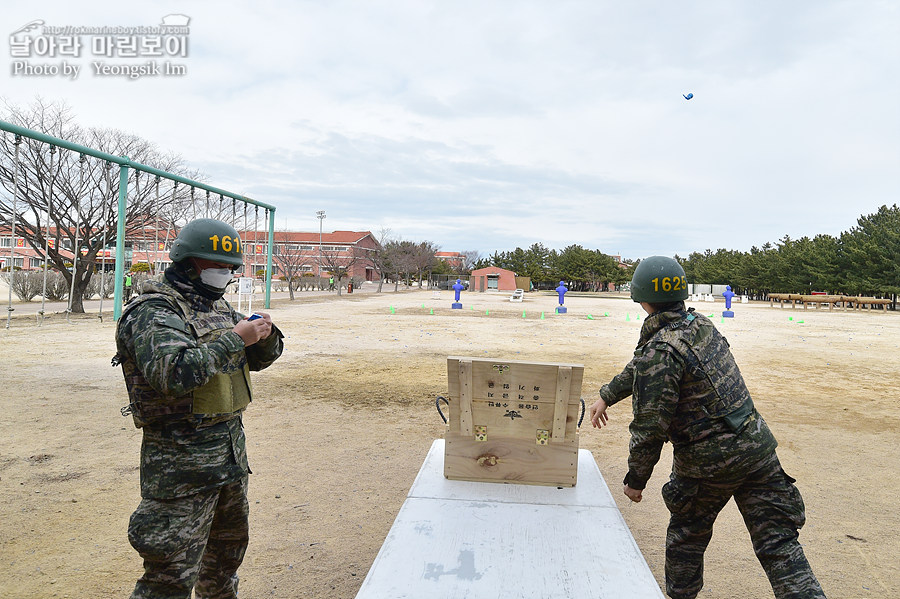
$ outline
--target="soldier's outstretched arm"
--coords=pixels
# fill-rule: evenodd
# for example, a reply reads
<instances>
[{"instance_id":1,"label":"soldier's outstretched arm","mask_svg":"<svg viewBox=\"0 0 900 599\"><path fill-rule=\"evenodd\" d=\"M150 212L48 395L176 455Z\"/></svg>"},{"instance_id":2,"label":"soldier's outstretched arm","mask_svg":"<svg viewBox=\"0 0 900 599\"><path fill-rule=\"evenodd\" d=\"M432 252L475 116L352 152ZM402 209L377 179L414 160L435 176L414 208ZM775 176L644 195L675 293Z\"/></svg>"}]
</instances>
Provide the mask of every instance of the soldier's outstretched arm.
<instances>
[{"instance_id":1,"label":"soldier's outstretched arm","mask_svg":"<svg viewBox=\"0 0 900 599\"><path fill-rule=\"evenodd\" d=\"M600 428L608 422L607 408L632 394L634 371L634 363L636 358L633 358L625 367L621 373L617 375L607 384L602 387L600 391L600 399L596 400L590 407L590 420L593 427Z\"/></svg>"},{"instance_id":2,"label":"soldier's outstretched arm","mask_svg":"<svg viewBox=\"0 0 900 599\"><path fill-rule=\"evenodd\" d=\"M617 375L608 383L602 386L600 390L600 395L607 407L611 406L632 394L634 379L634 365L637 357L634 357L625 367L621 373Z\"/></svg>"},{"instance_id":3,"label":"soldier's outstretched arm","mask_svg":"<svg viewBox=\"0 0 900 599\"><path fill-rule=\"evenodd\" d=\"M684 370L684 364L678 355L670 351L664 343L658 346L646 348L643 357L635 363L635 372L633 406L634 418L629 427L631 435L628 464L630 468L625 483L634 490L643 490L660 456L662 448L668 438L668 429L677 406L680 392L680 383Z\"/></svg>"}]
</instances>

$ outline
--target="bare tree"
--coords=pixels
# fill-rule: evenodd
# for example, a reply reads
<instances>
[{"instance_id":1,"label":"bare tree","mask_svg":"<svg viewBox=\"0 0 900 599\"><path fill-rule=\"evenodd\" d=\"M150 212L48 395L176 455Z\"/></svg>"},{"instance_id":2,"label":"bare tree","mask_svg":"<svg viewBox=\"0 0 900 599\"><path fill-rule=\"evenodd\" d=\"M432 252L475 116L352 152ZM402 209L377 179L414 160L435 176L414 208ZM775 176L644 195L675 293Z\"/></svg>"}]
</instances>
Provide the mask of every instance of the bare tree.
<instances>
[{"instance_id":1,"label":"bare tree","mask_svg":"<svg viewBox=\"0 0 900 599\"><path fill-rule=\"evenodd\" d=\"M415 269L419 287L422 287L423 278L428 278L426 275L433 267L436 261L435 255L439 248L434 243L427 241L422 241L413 246L410 258L412 265Z\"/></svg>"},{"instance_id":2,"label":"bare tree","mask_svg":"<svg viewBox=\"0 0 900 599\"><path fill-rule=\"evenodd\" d=\"M294 290L299 285L304 266L307 266L312 257L300 251L299 246L288 242L288 237L286 233L282 233L279 241L279 234L276 233L273 240L273 250L272 259L282 272L287 281L290 299L294 301Z\"/></svg>"},{"instance_id":3,"label":"bare tree","mask_svg":"<svg viewBox=\"0 0 900 599\"><path fill-rule=\"evenodd\" d=\"M481 254L476 250L468 250L461 252L464 258L458 274L463 275L469 275L473 269L475 264L480 260Z\"/></svg>"},{"instance_id":4,"label":"bare tree","mask_svg":"<svg viewBox=\"0 0 900 599\"><path fill-rule=\"evenodd\" d=\"M84 312L82 299L94 272L103 261L97 256L117 242L119 175L119 166L28 138L5 134L0 137L0 183L9 194L0 197L0 227L10 230L15 221L15 229L49 266L59 270L70 284L74 275L74 292L71 299L73 312ZM162 153L151 143L139 137L110 129L83 129L76 125L69 109L61 104L46 104L38 99L30 108L22 109L8 105L4 121L117 156L128 156L132 161L196 180L197 174L186 170L180 157ZM162 214L171 223L190 216L190 198L187 186L171 186L171 192L161 196L155 177L131 168L129 172L128 194L125 218L126 239L157 225ZM74 262L72 271L67 267Z\"/></svg>"},{"instance_id":5,"label":"bare tree","mask_svg":"<svg viewBox=\"0 0 900 599\"><path fill-rule=\"evenodd\" d=\"M385 277L392 275L396 275L396 270L391 262L392 254L388 247L394 241L391 229L384 227L379 231L378 240L378 248L371 256L371 260L374 268L379 277L379 282L377 292L381 293ZM395 276L395 292L397 289L397 282Z\"/></svg>"},{"instance_id":6,"label":"bare tree","mask_svg":"<svg viewBox=\"0 0 900 599\"><path fill-rule=\"evenodd\" d=\"M398 292L399 283L404 273L404 257L401 246L401 242L397 240L385 240L377 254L377 259L380 275L382 279L389 278L394 281L394 291Z\"/></svg>"},{"instance_id":7,"label":"bare tree","mask_svg":"<svg viewBox=\"0 0 900 599\"><path fill-rule=\"evenodd\" d=\"M412 285L412 279L417 270L415 258L416 250L416 242L402 240L396 244L394 262L398 271L399 275L403 277L409 287Z\"/></svg>"},{"instance_id":8,"label":"bare tree","mask_svg":"<svg viewBox=\"0 0 900 599\"><path fill-rule=\"evenodd\" d=\"M389 240L384 244L379 254L382 268L385 276L395 276L395 292L400 278L406 279L407 284L411 285L414 278L421 288L425 273L432 269L436 261L435 255L437 248L431 241L417 242L402 240Z\"/></svg>"}]
</instances>

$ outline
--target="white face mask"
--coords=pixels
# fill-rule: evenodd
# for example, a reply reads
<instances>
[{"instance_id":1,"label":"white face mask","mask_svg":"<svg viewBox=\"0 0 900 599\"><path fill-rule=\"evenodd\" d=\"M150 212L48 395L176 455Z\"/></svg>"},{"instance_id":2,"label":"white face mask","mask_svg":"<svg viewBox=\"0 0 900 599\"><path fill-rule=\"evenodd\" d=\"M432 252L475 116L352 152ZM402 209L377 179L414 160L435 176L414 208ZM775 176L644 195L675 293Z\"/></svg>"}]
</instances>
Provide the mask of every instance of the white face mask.
<instances>
[{"instance_id":1,"label":"white face mask","mask_svg":"<svg viewBox=\"0 0 900 599\"><path fill-rule=\"evenodd\" d=\"M200 278L202 282L212 288L219 290L224 290L229 282L230 283L232 279L232 271L227 268L208 268L201 271Z\"/></svg>"}]
</instances>

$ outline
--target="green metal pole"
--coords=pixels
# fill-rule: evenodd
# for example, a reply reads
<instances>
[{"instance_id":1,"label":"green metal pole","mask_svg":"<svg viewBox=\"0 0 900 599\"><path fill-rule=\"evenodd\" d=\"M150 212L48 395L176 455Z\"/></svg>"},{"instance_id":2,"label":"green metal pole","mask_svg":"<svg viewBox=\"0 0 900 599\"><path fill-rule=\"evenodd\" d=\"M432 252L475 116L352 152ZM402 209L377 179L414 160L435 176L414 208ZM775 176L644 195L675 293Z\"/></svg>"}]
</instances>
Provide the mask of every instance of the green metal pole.
<instances>
[{"instance_id":1,"label":"green metal pole","mask_svg":"<svg viewBox=\"0 0 900 599\"><path fill-rule=\"evenodd\" d=\"M106 161L118 163L122 163L122 158L111 154L90 148L33 130L0 120L0 129L60 147L72 150L99 158Z\"/></svg>"},{"instance_id":2,"label":"green metal pole","mask_svg":"<svg viewBox=\"0 0 900 599\"><path fill-rule=\"evenodd\" d=\"M114 302L114 321L118 321L122 312L122 303L124 276L125 242L125 227L127 200L128 168L127 163L127 157L122 157L126 162L120 166L117 226L116 262L115 269Z\"/></svg>"},{"instance_id":3,"label":"green metal pole","mask_svg":"<svg viewBox=\"0 0 900 599\"><path fill-rule=\"evenodd\" d=\"M268 241L267 264L267 274L265 300L265 308L270 309L272 270L272 262L274 242L275 210L276 209L272 208L269 211L269 228Z\"/></svg>"},{"instance_id":4,"label":"green metal pole","mask_svg":"<svg viewBox=\"0 0 900 599\"><path fill-rule=\"evenodd\" d=\"M0 120L0 130L23 136L101 159L108 162L120 165L120 185L118 203L118 216L116 258L116 275L114 299L116 303L114 310L114 319L118 320L121 315L121 301L123 289L125 216L127 193L127 177L129 168L156 175L200 189L264 208L269 211L269 235L267 265L267 282L265 307L270 308L273 240L274 235L275 207L267 204L155 168L132 161L126 157L117 156Z\"/></svg>"}]
</instances>

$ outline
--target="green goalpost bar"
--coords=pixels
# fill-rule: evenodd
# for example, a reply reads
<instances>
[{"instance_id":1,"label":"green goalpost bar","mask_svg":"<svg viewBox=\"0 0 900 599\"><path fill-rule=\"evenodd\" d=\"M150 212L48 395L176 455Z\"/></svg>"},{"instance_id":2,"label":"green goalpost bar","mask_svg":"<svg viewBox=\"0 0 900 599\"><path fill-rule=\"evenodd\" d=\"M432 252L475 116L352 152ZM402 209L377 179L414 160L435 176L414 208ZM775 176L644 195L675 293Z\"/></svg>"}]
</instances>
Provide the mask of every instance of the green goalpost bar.
<instances>
[{"instance_id":1,"label":"green goalpost bar","mask_svg":"<svg viewBox=\"0 0 900 599\"><path fill-rule=\"evenodd\" d=\"M266 278L265 307L270 309L273 246L275 215L275 207L252 199L242 195L236 194L158 169L132 161L126 156L116 156L0 120L0 130L37 140L53 146L64 148L120 165L119 182L119 191L117 207L117 232L114 300L114 320L118 320L121 315L124 280L124 258L125 216L127 204L127 184L129 168L155 175L171 180L260 207L269 211ZM45 255L45 268L47 267Z\"/></svg>"}]
</instances>

